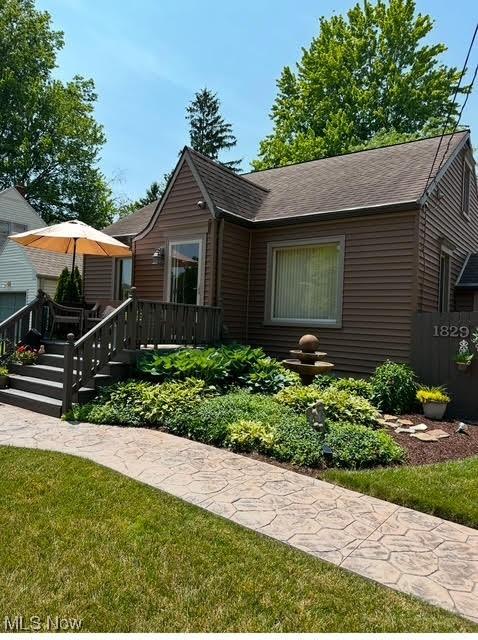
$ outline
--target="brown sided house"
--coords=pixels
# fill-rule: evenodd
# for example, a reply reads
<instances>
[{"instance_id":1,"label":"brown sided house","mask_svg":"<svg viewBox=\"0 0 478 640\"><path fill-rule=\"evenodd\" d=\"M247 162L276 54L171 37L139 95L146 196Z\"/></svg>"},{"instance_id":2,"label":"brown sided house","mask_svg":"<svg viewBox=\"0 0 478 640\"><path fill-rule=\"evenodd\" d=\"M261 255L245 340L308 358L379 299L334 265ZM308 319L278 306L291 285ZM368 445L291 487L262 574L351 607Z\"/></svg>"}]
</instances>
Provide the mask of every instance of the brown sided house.
<instances>
[{"instance_id":1,"label":"brown sided house","mask_svg":"<svg viewBox=\"0 0 478 640\"><path fill-rule=\"evenodd\" d=\"M122 239L133 239L133 280L140 298L222 306L229 339L264 347L269 353L284 357L303 333L315 333L340 372L367 373L386 358L402 361L410 360L412 316L417 311L478 310L478 235L478 196L469 131L442 138L437 137L242 175L238 175L189 148L185 148L162 199L105 230ZM121 294L119 265L103 259L85 260L86 295L91 300Z\"/></svg>"}]
</instances>

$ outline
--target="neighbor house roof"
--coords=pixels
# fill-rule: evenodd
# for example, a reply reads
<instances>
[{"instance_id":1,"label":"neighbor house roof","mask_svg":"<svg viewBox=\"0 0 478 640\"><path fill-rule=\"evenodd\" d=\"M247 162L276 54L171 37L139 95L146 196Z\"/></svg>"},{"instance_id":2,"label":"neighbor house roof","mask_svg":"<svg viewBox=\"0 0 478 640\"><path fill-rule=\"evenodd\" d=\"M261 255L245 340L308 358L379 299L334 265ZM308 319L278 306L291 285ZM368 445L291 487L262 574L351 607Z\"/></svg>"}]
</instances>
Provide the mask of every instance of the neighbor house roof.
<instances>
[{"instance_id":1,"label":"neighbor house roof","mask_svg":"<svg viewBox=\"0 0 478 640\"><path fill-rule=\"evenodd\" d=\"M102 231L108 235L117 237L126 236L134 236L143 230L149 222L159 201L160 200L156 200L137 210L105 228Z\"/></svg>"},{"instance_id":2,"label":"neighbor house roof","mask_svg":"<svg viewBox=\"0 0 478 640\"><path fill-rule=\"evenodd\" d=\"M337 156L240 175L236 174L219 164L192 150L188 150L208 193L217 209L256 222L269 222L311 214L324 214L385 207L410 205L416 207L440 168L448 161L470 136L467 130L452 135L440 136ZM431 172L431 181L427 184Z\"/></svg>"},{"instance_id":3,"label":"neighbor house roof","mask_svg":"<svg viewBox=\"0 0 478 640\"><path fill-rule=\"evenodd\" d=\"M72 254L55 253L25 246L23 248L32 263L37 275L45 277L58 278L65 266L71 269L72 261ZM77 255L75 263L81 274L83 266L83 259L81 255Z\"/></svg>"},{"instance_id":4,"label":"neighbor house roof","mask_svg":"<svg viewBox=\"0 0 478 640\"><path fill-rule=\"evenodd\" d=\"M469 255L466 261L457 283L455 287L466 289L478 289L478 253L474 253Z\"/></svg>"}]
</instances>

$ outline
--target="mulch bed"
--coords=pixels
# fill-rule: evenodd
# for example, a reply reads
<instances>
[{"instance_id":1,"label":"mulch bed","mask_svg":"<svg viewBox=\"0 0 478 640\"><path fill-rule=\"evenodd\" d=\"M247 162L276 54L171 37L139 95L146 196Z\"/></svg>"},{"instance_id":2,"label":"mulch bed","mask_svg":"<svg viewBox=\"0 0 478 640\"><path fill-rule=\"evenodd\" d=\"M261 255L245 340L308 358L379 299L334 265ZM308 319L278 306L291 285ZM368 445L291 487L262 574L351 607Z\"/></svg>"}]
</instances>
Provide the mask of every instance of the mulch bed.
<instances>
[{"instance_id":1,"label":"mulch bed","mask_svg":"<svg viewBox=\"0 0 478 640\"><path fill-rule=\"evenodd\" d=\"M468 434L456 433L459 421L435 421L426 418L420 414L399 416L403 418L408 418L415 424L423 423L429 427L429 431L433 429L441 429L450 434L450 438L444 438L435 442L430 442L421 441L404 433L396 434L393 428L386 429L390 434L407 452L407 463L411 465L421 465L460 459L478 455L478 425L469 425Z\"/></svg>"}]
</instances>

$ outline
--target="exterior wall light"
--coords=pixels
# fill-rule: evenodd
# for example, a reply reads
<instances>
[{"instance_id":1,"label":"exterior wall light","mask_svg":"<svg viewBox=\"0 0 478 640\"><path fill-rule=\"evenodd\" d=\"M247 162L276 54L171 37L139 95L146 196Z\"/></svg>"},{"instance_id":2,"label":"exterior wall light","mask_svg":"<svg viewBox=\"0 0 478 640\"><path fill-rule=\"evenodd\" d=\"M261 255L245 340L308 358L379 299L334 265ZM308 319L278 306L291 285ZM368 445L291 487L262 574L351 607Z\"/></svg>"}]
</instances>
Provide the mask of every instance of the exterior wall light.
<instances>
[{"instance_id":1,"label":"exterior wall light","mask_svg":"<svg viewBox=\"0 0 478 640\"><path fill-rule=\"evenodd\" d=\"M164 247L160 247L155 250L152 256L152 264L157 265L162 265L164 262L165 255L165 251Z\"/></svg>"}]
</instances>

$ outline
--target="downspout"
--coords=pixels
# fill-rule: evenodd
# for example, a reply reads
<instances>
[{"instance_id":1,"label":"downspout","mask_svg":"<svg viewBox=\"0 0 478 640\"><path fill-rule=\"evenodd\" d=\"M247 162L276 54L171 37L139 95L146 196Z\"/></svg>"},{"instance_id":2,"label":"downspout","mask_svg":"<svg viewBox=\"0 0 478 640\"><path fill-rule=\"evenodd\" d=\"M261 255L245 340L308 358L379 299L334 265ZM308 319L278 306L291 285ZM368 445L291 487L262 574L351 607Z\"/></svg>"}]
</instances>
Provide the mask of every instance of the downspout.
<instances>
[{"instance_id":1,"label":"downspout","mask_svg":"<svg viewBox=\"0 0 478 640\"><path fill-rule=\"evenodd\" d=\"M252 242L252 230L249 230L249 240L248 255L247 278L246 305L245 323L246 327L245 336L245 343L248 344L249 338L249 312L250 290L251 268Z\"/></svg>"},{"instance_id":2,"label":"downspout","mask_svg":"<svg viewBox=\"0 0 478 640\"><path fill-rule=\"evenodd\" d=\"M214 220L215 247L216 259L216 265L215 272L216 276L215 299L215 305L219 307L223 307L222 292L222 274L223 252L224 222L222 217Z\"/></svg>"}]
</instances>

